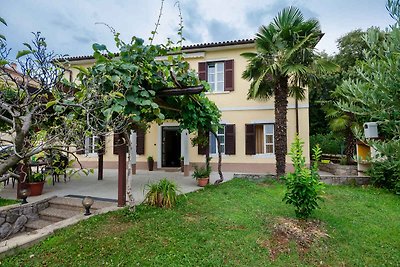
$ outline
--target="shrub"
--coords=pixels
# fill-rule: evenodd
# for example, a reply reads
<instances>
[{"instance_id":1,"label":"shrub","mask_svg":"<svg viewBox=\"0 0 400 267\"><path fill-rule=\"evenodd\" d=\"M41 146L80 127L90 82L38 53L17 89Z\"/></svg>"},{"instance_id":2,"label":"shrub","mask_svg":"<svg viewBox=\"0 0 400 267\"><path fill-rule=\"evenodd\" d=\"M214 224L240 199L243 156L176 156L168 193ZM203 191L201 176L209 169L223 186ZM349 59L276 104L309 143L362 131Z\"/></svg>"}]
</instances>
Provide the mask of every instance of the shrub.
<instances>
[{"instance_id":1,"label":"shrub","mask_svg":"<svg viewBox=\"0 0 400 267\"><path fill-rule=\"evenodd\" d=\"M331 133L325 135L321 134L317 134L312 136L310 136L310 147L316 147L318 144L324 154L343 154L344 145L345 144L344 139L344 138Z\"/></svg>"},{"instance_id":2,"label":"shrub","mask_svg":"<svg viewBox=\"0 0 400 267\"><path fill-rule=\"evenodd\" d=\"M371 168L367 171L370 176L371 183L375 186L385 188L390 190L397 194L400 194L400 161L393 159L387 159L383 161L376 161L372 162Z\"/></svg>"},{"instance_id":3,"label":"shrub","mask_svg":"<svg viewBox=\"0 0 400 267\"><path fill-rule=\"evenodd\" d=\"M169 208L173 207L176 203L177 199L177 193L180 192L176 184L164 178L157 183L153 183L146 185L148 191L145 196L145 202L149 205L158 207Z\"/></svg>"},{"instance_id":4,"label":"shrub","mask_svg":"<svg viewBox=\"0 0 400 267\"><path fill-rule=\"evenodd\" d=\"M297 218L307 219L316 208L320 208L317 201L321 199L320 195L323 185L320 181L318 173L318 162L320 159L322 152L319 146L316 146L313 150L313 164L311 168L307 168L303 154L303 143L297 135L292 145L290 151L290 155L295 169L293 173L287 174L284 178L286 186L286 192L283 201L288 204L291 204L295 206L295 213Z\"/></svg>"}]
</instances>

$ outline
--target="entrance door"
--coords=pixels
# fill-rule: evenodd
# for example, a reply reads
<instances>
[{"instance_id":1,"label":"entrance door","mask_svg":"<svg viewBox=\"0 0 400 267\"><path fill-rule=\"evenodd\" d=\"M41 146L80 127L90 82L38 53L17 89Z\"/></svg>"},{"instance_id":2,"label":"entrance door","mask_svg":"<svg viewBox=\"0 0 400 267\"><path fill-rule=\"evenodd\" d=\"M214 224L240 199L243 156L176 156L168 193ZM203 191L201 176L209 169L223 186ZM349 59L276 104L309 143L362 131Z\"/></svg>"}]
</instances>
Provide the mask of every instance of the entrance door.
<instances>
[{"instance_id":1,"label":"entrance door","mask_svg":"<svg viewBox=\"0 0 400 267\"><path fill-rule=\"evenodd\" d=\"M181 144L181 135L179 131L179 127L173 126L163 126L162 129L162 167L180 167Z\"/></svg>"}]
</instances>

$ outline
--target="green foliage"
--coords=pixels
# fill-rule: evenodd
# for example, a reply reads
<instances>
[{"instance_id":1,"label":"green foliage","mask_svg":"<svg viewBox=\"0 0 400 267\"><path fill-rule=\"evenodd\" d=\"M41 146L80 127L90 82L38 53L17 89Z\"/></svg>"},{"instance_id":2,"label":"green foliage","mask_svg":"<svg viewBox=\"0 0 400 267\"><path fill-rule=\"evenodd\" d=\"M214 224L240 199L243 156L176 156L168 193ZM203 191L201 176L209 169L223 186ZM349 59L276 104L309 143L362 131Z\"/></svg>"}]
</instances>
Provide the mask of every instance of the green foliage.
<instances>
[{"instance_id":1,"label":"green foliage","mask_svg":"<svg viewBox=\"0 0 400 267\"><path fill-rule=\"evenodd\" d=\"M387 159L380 161L374 161L371 167L368 171L368 175L370 175L370 180L373 185L391 190L393 192L400 195L400 161L397 159L393 159L389 160Z\"/></svg>"},{"instance_id":2,"label":"green foliage","mask_svg":"<svg viewBox=\"0 0 400 267\"><path fill-rule=\"evenodd\" d=\"M379 141L363 140L372 146L377 152L377 158L372 160L372 167L370 171L372 182L377 185L388 188L397 193L399 190L399 177L400 147L399 143L400 129L400 103L399 99L400 93L400 48L400 28L397 20L400 16L400 10L398 7L398 1L388 1L387 9L391 12L391 16L396 19L396 24L383 33L376 29L369 29L364 39L369 49L365 51L365 60L357 62L356 69L356 77L345 81L341 86L337 88L336 92L340 97L340 101L337 101L337 106L344 112L351 112L363 120L363 122L372 121L378 122L379 126L379 135L383 140ZM358 139L365 139L360 134Z\"/></svg>"},{"instance_id":3,"label":"green foliage","mask_svg":"<svg viewBox=\"0 0 400 267\"><path fill-rule=\"evenodd\" d=\"M291 207L280 201L285 188L280 184L261 184L242 179L234 179L215 187L209 187L196 192L187 194L188 201L180 203L173 209L161 209L139 204L135 213L131 213L128 208L95 216L60 230L29 248L17 250L15 254L4 256L1 260L3 266L114 266L118 265L125 266L321 266L336 266L340 263L345 266L397 266L400 261L398 250L400 236L399 227L400 215L399 210L400 198L383 190L370 187L326 186L326 199L321 205L322 209L317 211L317 215L330 237L311 246L305 253L294 245L272 260L269 252L276 247L265 247L273 234L269 227L270 222L275 222L278 218L287 217L292 213Z\"/></svg>"},{"instance_id":4,"label":"green foliage","mask_svg":"<svg viewBox=\"0 0 400 267\"><path fill-rule=\"evenodd\" d=\"M30 183L41 182L45 181L46 177L46 174L45 173L37 172L32 174L28 177L28 181L26 182Z\"/></svg>"},{"instance_id":5,"label":"green foliage","mask_svg":"<svg viewBox=\"0 0 400 267\"><path fill-rule=\"evenodd\" d=\"M212 169L210 165L210 160L211 162L212 157L206 156L206 162L204 166L197 167L199 166L195 165L194 167L194 171L192 175L192 176L194 179L205 178L209 178L212 171Z\"/></svg>"},{"instance_id":6,"label":"green foliage","mask_svg":"<svg viewBox=\"0 0 400 267\"><path fill-rule=\"evenodd\" d=\"M180 192L176 184L175 183L164 178L157 183L153 183L146 185L148 191L145 196L145 203L151 206L166 208L170 208L176 205L177 197L177 193Z\"/></svg>"},{"instance_id":7,"label":"green foliage","mask_svg":"<svg viewBox=\"0 0 400 267\"><path fill-rule=\"evenodd\" d=\"M322 153L327 154L343 154L344 143L344 139L343 137L338 135L331 132L327 134L321 134L311 135L310 138L310 148L314 147L318 145L321 149Z\"/></svg>"},{"instance_id":8,"label":"green foliage","mask_svg":"<svg viewBox=\"0 0 400 267\"><path fill-rule=\"evenodd\" d=\"M207 166L203 166L197 167L199 166L194 166L194 170L192 176L194 179L203 178L208 178L210 175L211 171L211 167L206 165Z\"/></svg>"},{"instance_id":9,"label":"green foliage","mask_svg":"<svg viewBox=\"0 0 400 267\"><path fill-rule=\"evenodd\" d=\"M95 64L87 69L81 69L79 74L80 84L74 85L81 90L76 94L81 97L80 102L85 104L92 113L89 117L91 126L98 129L118 129L125 130L127 125L136 124L146 125L151 122L160 123L166 119L177 120L180 124L180 128L195 132L199 129L209 130L217 128L219 124L220 112L214 103L207 98L204 93L193 95L163 96L161 102L159 96L166 89L174 88L179 89L203 85L207 91L209 87L207 83L200 83L196 73L189 69L189 65L183 58L181 47L175 47L170 40L164 45L146 44L142 38L132 37L131 41L127 43L120 39L119 34L113 31L116 46L119 50L118 54L111 53L105 45L93 44ZM165 57L165 60L158 60L159 57Z\"/></svg>"},{"instance_id":10,"label":"green foliage","mask_svg":"<svg viewBox=\"0 0 400 267\"><path fill-rule=\"evenodd\" d=\"M323 186L319 179L318 166L322 152L318 145L313 150L313 164L310 170L306 167L305 158L303 155L303 146L304 142L301 141L297 135L291 147L290 154L294 167L294 172L287 174L285 178L284 178L287 190L283 199L284 202L295 206L295 213L297 218L304 219L309 218L313 211L319 207L318 200L321 200L320 194Z\"/></svg>"},{"instance_id":11,"label":"green foliage","mask_svg":"<svg viewBox=\"0 0 400 267\"><path fill-rule=\"evenodd\" d=\"M371 167L368 171L368 173L371 177L371 182L376 186L388 189L396 194L400 194L400 140L392 140L384 142L371 142L371 144L378 152L375 158L372 159L371 163L372 163Z\"/></svg>"}]
</instances>

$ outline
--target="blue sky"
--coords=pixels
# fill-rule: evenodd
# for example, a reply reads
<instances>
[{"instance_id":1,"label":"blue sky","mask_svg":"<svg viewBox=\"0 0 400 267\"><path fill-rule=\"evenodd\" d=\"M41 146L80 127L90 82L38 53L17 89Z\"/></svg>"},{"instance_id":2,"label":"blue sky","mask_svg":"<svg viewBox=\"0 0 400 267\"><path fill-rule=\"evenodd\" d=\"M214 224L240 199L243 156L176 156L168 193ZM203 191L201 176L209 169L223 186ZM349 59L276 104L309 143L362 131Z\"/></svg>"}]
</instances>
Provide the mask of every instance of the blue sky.
<instances>
[{"instance_id":1,"label":"blue sky","mask_svg":"<svg viewBox=\"0 0 400 267\"><path fill-rule=\"evenodd\" d=\"M107 23L121 33L123 39L128 40L134 35L147 39L154 28L160 7L160 0L29 0L0 0L1 5L0 14L8 23L8 27L0 26L0 32L6 36L14 56L18 49L22 49L22 43L30 40L32 36L31 32L41 31L47 40L48 46L58 54L67 54L71 56L92 54L91 45L95 42L106 44L112 51L116 51L113 45L113 38L109 30L98 22ZM180 0L184 23L185 44L230 40L254 37L260 25L268 24L279 11L286 6L293 5L301 9L306 18L315 18L320 21L322 30L325 34L317 48L331 54L337 52L336 40L348 32L357 28L366 29L372 26L386 27L394 23L385 8L386 0ZM168 37L176 40L179 21L178 9L175 4L177 0L165 0L159 33L155 42L164 42Z\"/></svg>"}]
</instances>

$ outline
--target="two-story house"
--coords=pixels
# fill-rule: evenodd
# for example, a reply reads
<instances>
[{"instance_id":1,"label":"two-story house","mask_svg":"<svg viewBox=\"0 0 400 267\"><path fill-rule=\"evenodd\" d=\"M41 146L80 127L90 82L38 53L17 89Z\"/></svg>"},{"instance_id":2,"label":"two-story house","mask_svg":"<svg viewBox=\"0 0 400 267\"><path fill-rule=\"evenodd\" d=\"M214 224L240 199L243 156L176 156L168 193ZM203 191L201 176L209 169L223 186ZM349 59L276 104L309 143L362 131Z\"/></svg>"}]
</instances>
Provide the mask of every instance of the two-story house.
<instances>
[{"instance_id":1,"label":"two-story house","mask_svg":"<svg viewBox=\"0 0 400 267\"><path fill-rule=\"evenodd\" d=\"M197 70L200 79L208 81L211 87L211 92L206 93L210 100L214 101L222 112L221 123L224 127L218 131L223 155L223 171L259 173L275 173L274 118L274 101L248 100L247 95L250 83L241 78L242 74L246 67L248 61L239 54L246 52L255 51L255 45L252 39L190 45L183 47L184 57L192 69ZM180 133L176 122L165 122L161 125L152 124L147 132L137 131L137 169L147 169L147 157L152 155L158 169L181 166L179 158L184 154L184 147L188 148L186 154L191 165L204 162L204 149L192 146L189 139L184 137L184 133ZM308 98L298 103L298 124L300 138L305 142L305 155L309 162L309 125ZM97 157L95 153L94 139L88 139L84 155L79 156L81 161L85 167L97 168ZM104 168L117 168L117 158L113 147L114 139L112 134L106 137L106 147L104 157ZM296 112L294 99L290 98L288 106L288 148L294 138L296 130ZM69 57L69 61L72 65L89 66L94 63L94 58L85 56L83 57ZM213 158L211 162L215 169L217 159L216 140L211 135L209 151ZM74 69L71 76L75 77L77 73ZM291 160L287 158L288 166Z\"/></svg>"}]
</instances>

